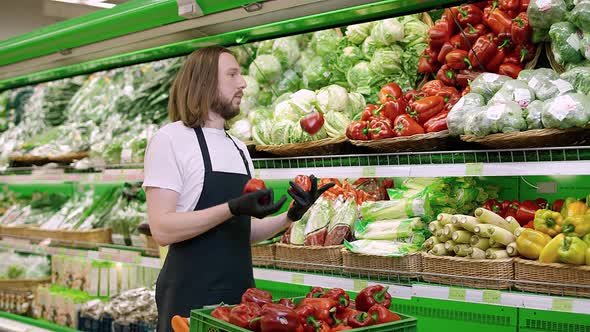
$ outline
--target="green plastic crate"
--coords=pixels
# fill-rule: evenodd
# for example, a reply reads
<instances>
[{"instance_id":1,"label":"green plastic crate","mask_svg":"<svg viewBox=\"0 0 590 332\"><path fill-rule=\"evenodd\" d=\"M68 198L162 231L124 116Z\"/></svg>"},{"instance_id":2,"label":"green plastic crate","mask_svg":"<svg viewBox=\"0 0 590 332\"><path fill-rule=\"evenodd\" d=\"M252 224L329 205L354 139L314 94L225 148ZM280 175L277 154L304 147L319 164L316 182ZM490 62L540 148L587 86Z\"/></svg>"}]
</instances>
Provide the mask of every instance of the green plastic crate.
<instances>
[{"instance_id":1,"label":"green plastic crate","mask_svg":"<svg viewBox=\"0 0 590 332\"><path fill-rule=\"evenodd\" d=\"M211 317L210 314L214 309L208 309L192 310L190 318L190 332L249 332L249 330L241 328L223 321ZM401 332L417 332L417 318L397 313L402 319L399 321L362 328L355 329L351 331L378 332L388 332L392 331ZM304 297L300 297L293 300L297 303Z\"/></svg>"}]
</instances>

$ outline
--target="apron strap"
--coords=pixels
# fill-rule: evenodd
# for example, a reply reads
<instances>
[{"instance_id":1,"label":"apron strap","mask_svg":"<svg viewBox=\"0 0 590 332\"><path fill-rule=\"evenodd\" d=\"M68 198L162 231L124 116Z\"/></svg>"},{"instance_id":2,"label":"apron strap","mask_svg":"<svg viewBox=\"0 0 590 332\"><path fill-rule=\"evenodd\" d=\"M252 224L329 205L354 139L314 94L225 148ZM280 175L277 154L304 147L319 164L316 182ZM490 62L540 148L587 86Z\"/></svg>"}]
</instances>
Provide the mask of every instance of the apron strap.
<instances>
[{"instance_id":1,"label":"apron strap","mask_svg":"<svg viewBox=\"0 0 590 332\"><path fill-rule=\"evenodd\" d=\"M195 127L194 130L196 134L202 155L203 160L205 168L205 174L210 173L212 172L212 168L210 156L207 144L201 127Z\"/></svg>"},{"instance_id":2,"label":"apron strap","mask_svg":"<svg viewBox=\"0 0 590 332\"><path fill-rule=\"evenodd\" d=\"M243 151L238 147L236 143L226 131L226 136L230 139L236 148L239 152L243 162L245 166L248 177L252 178L251 173L249 167L249 165L246 157Z\"/></svg>"}]
</instances>

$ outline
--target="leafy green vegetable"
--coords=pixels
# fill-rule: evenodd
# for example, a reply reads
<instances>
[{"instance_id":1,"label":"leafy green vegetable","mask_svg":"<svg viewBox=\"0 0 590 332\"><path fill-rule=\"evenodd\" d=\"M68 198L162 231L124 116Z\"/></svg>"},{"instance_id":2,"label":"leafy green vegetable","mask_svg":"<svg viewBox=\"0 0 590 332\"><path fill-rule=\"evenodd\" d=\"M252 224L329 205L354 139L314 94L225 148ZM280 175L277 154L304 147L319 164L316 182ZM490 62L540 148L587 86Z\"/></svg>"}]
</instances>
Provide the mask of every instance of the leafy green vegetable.
<instances>
[{"instance_id":1,"label":"leafy green vegetable","mask_svg":"<svg viewBox=\"0 0 590 332\"><path fill-rule=\"evenodd\" d=\"M278 145L282 144L286 144L290 142L290 135L291 131L295 126L299 126L299 124L289 120L281 120L278 122L273 124L271 134L271 143Z\"/></svg>"},{"instance_id":2,"label":"leafy green vegetable","mask_svg":"<svg viewBox=\"0 0 590 332\"><path fill-rule=\"evenodd\" d=\"M429 27L423 22L415 16L411 15L400 17L400 22L403 24L405 37L399 42L406 47L411 47L419 43L427 44L427 39Z\"/></svg>"},{"instance_id":3,"label":"leafy green vegetable","mask_svg":"<svg viewBox=\"0 0 590 332\"><path fill-rule=\"evenodd\" d=\"M480 137L487 136L493 132L493 120L487 116L487 109L491 106L483 106L471 110L466 116L465 121L465 125L464 129L466 134L473 135Z\"/></svg>"},{"instance_id":4,"label":"leafy green vegetable","mask_svg":"<svg viewBox=\"0 0 590 332\"><path fill-rule=\"evenodd\" d=\"M539 31L548 30L553 24L564 20L566 13L566 3L562 0L532 0L529 5L527 12L531 26L533 27L535 31Z\"/></svg>"},{"instance_id":5,"label":"leafy green vegetable","mask_svg":"<svg viewBox=\"0 0 590 332\"><path fill-rule=\"evenodd\" d=\"M282 37L284 38L275 39L272 48L272 53L280 62L283 68L289 68L293 66L300 56L300 50L298 42L296 38L292 37Z\"/></svg>"},{"instance_id":6,"label":"leafy green vegetable","mask_svg":"<svg viewBox=\"0 0 590 332\"><path fill-rule=\"evenodd\" d=\"M271 138L272 128L272 121L267 118L254 125L252 129L252 135L255 142L259 145L268 145L272 142Z\"/></svg>"},{"instance_id":7,"label":"leafy green vegetable","mask_svg":"<svg viewBox=\"0 0 590 332\"><path fill-rule=\"evenodd\" d=\"M309 63L305 65L305 68L302 74L302 78L303 86L308 89L314 90L319 89L327 85L326 83L330 80L331 72L327 68L324 62L322 57L316 56Z\"/></svg>"},{"instance_id":8,"label":"leafy green vegetable","mask_svg":"<svg viewBox=\"0 0 590 332\"><path fill-rule=\"evenodd\" d=\"M272 83L277 81L280 79L282 72L281 64L275 56L267 54L263 54L258 56L249 66L249 75L253 77L260 83Z\"/></svg>"},{"instance_id":9,"label":"leafy green vegetable","mask_svg":"<svg viewBox=\"0 0 590 332\"><path fill-rule=\"evenodd\" d=\"M569 14L569 19L574 25L580 29L585 32L590 32L590 1L575 1L577 3L573 9Z\"/></svg>"},{"instance_id":10,"label":"leafy green vegetable","mask_svg":"<svg viewBox=\"0 0 590 332\"><path fill-rule=\"evenodd\" d=\"M373 22L364 23L353 25L351 25L346 28L346 36L349 41L353 44L358 45L362 44L365 39L369 36L372 28L374 24Z\"/></svg>"},{"instance_id":11,"label":"leafy green vegetable","mask_svg":"<svg viewBox=\"0 0 590 332\"><path fill-rule=\"evenodd\" d=\"M284 72L282 79L276 84L275 89L276 93L280 95L289 92L297 91L302 85L302 81L299 75L294 71L290 69Z\"/></svg>"},{"instance_id":12,"label":"leafy green vegetable","mask_svg":"<svg viewBox=\"0 0 590 332\"><path fill-rule=\"evenodd\" d=\"M481 95L474 93L468 93L459 100L453 107L449 113L447 117L447 123L450 134L454 136L458 136L465 133L465 129L466 119L467 115L474 112L477 108L485 105L485 100Z\"/></svg>"},{"instance_id":13,"label":"leafy green vegetable","mask_svg":"<svg viewBox=\"0 0 590 332\"><path fill-rule=\"evenodd\" d=\"M563 129L577 127L586 127L590 119L590 98L585 95L577 93L570 93L546 101L543 107L542 116L542 122L544 127L549 128L556 128Z\"/></svg>"},{"instance_id":14,"label":"leafy green vegetable","mask_svg":"<svg viewBox=\"0 0 590 332\"><path fill-rule=\"evenodd\" d=\"M499 91L502 86L507 82L511 80L511 78L507 76L490 73L485 73L477 76L477 77L471 84L471 92L482 95L486 101L487 101L493 97L495 93Z\"/></svg>"},{"instance_id":15,"label":"leafy green vegetable","mask_svg":"<svg viewBox=\"0 0 590 332\"><path fill-rule=\"evenodd\" d=\"M361 48L363 53L366 60L371 60L376 49L384 46L383 44L376 41L371 37L369 35L364 41Z\"/></svg>"},{"instance_id":16,"label":"leafy green vegetable","mask_svg":"<svg viewBox=\"0 0 590 332\"><path fill-rule=\"evenodd\" d=\"M551 40L551 49L553 52L555 59L559 64L572 63L576 63L582 61L582 56L579 51L581 46L581 41L579 36L578 36L576 27L572 24L568 22L560 22L552 25L549 31L549 35Z\"/></svg>"},{"instance_id":17,"label":"leafy green vegetable","mask_svg":"<svg viewBox=\"0 0 590 332\"><path fill-rule=\"evenodd\" d=\"M572 84L577 91L582 94L590 94L590 67L578 67L567 71L561 74L561 78L567 81Z\"/></svg>"},{"instance_id":18,"label":"leafy green vegetable","mask_svg":"<svg viewBox=\"0 0 590 332\"><path fill-rule=\"evenodd\" d=\"M354 92L360 93L366 96L370 94L371 90L372 80L375 74L370 70L369 63L365 61L361 61L349 70L347 74L347 79L349 84Z\"/></svg>"},{"instance_id":19,"label":"leafy green vegetable","mask_svg":"<svg viewBox=\"0 0 590 332\"><path fill-rule=\"evenodd\" d=\"M528 130L535 129L542 129L543 125L541 120L541 116L543 108L544 103L539 100L535 100L527 107L526 114L526 121Z\"/></svg>"},{"instance_id":20,"label":"leafy green vegetable","mask_svg":"<svg viewBox=\"0 0 590 332\"><path fill-rule=\"evenodd\" d=\"M372 59L369 64L369 68L371 71L380 75L388 75L402 71L402 66L401 62L403 50L399 45L393 45L387 48L382 48L376 49Z\"/></svg>"},{"instance_id":21,"label":"leafy green vegetable","mask_svg":"<svg viewBox=\"0 0 590 332\"><path fill-rule=\"evenodd\" d=\"M391 18L379 21L378 21L373 28L370 35L375 42L384 45L391 45L397 41L401 41L404 37L404 25L396 18Z\"/></svg>"},{"instance_id":22,"label":"leafy green vegetable","mask_svg":"<svg viewBox=\"0 0 590 332\"><path fill-rule=\"evenodd\" d=\"M314 32L311 41L311 46L312 48L318 56L327 56L337 51L340 41L342 38L340 34L334 29L323 30Z\"/></svg>"},{"instance_id":23,"label":"leafy green vegetable","mask_svg":"<svg viewBox=\"0 0 590 332\"><path fill-rule=\"evenodd\" d=\"M333 138L340 137L344 136L346 132L346 128L347 128L351 121L349 117L348 117L343 113L334 111L330 111L324 114L325 121L324 126L326 129L328 136Z\"/></svg>"},{"instance_id":24,"label":"leafy green vegetable","mask_svg":"<svg viewBox=\"0 0 590 332\"><path fill-rule=\"evenodd\" d=\"M349 104L350 104L347 90L341 86L335 85L330 85L319 90L317 94L317 104L320 110L325 113L329 111L346 112L349 110Z\"/></svg>"},{"instance_id":25,"label":"leafy green vegetable","mask_svg":"<svg viewBox=\"0 0 590 332\"><path fill-rule=\"evenodd\" d=\"M277 104L274 110L274 119L279 120L286 120L294 122L300 120L300 114L295 110L293 106L289 100L285 100Z\"/></svg>"},{"instance_id":26,"label":"leafy green vegetable","mask_svg":"<svg viewBox=\"0 0 590 332\"><path fill-rule=\"evenodd\" d=\"M310 90L305 89L301 89L293 94L290 98L290 102L292 107L298 114L302 116L311 112L315 111L315 107L317 100L316 93Z\"/></svg>"}]
</instances>

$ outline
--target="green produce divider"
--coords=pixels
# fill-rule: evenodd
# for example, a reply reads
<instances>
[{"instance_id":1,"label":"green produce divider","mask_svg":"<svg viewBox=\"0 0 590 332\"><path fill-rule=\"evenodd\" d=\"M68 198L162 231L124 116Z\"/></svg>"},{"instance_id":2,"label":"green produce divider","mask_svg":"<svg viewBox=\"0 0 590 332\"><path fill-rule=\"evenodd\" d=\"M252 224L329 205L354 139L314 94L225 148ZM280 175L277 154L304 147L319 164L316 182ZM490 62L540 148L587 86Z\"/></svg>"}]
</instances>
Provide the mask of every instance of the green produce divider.
<instances>
[{"instance_id":1,"label":"green produce divider","mask_svg":"<svg viewBox=\"0 0 590 332\"><path fill-rule=\"evenodd\" d=\"M69 328L54 324L50 322L22 316L0 311L0 317L8 319L26 324L40 328L45 329L52 331L59 332L78 332L78 330Z\"/></svg>"}]
</instances>

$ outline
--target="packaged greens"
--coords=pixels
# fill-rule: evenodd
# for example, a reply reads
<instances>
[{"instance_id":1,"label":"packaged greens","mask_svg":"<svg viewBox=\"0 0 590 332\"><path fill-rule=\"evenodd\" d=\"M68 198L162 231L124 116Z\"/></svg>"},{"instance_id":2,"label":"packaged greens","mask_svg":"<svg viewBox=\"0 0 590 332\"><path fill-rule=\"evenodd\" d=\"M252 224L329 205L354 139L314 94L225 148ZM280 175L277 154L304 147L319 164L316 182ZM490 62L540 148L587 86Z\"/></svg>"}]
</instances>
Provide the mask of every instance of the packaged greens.
<instances>
[{"instance_id":1,"label":"packaged greens","mask_svg":"<svg viewBox=\"0 0 590 332\"><path fill-rule=\"evenodd\" d=\"M576 1L575 7L573 9L569 14L569 19L574 25L580 29L585 32L590 32L590 1L584 0Z\"/></svg>"},{"instance_id":2,"label":"packaged greens","mask_svg":"<svg viewBox=\"0 0 590 332\"><path fill-rule=\"evenodd\" d=\"M547 100L543 108L542 117L543 126L547 128L558 128L563 129L575 127L585 128L590 120L590 98L585 95L577 93L570 93L568 94Z\"/></svg>"},{"instance_id":3,"label":"packaged greens","mask_svg":"<svg viewBox=\"0 0 590 332\"><path fill-rule=\"evenodd\" d=\"M487 111L490 106L481 106L473 109L470 113L466 115L465 120L465 134L474 135L480 137L486 136L493 133L493 120L487 117Z\"/></svg>"},{"instance_id":4,"label":"packaged greens","mask_svg":"<svg viewBox=\"0 0 590 332\"><path fill-rule=\"evenodd\" d=\"M535 100L527 107L526 116L527 129L542 129L543 125L541 120L541 116L543 108L544 103L539 100Z\"/></svg>"},{"instance_id":5,"label":"packaged greens","mask_svg":"<svg viewBox=\"0 0 590 332\"><path fill-rule=\"evenodd\" d=\"M559 78L559 75L550 69L542 68L541 69L531 70L527 70L527 73L523 74L524 73L519 74L519 79L528 82L528 86L535 91L536 98L543 101L573 91L573 86L568 82Z\"/></svg>"},{"instance_id":6,"label":"packaged greens","mask_svg":"<svg viewBox=\"0 0 590 332\"><path fill-rule=\"evenodd\" d=\"M557 62L562 65L566 63L576 63L582 61L582 56L580 52L581 42L580 38L578 35L576 27L572 24L568 22L560 22L552 25L549 31L549 35L551 40L551 49Z\"/></svg>"},{"instance_id":7,"label":"packaged greens","mask_svg":"<svg viewBox=\"0 0 590 332\"><path fill-rule=\"evenodd\" d=\"M305 238L304 245L309 246L324 246L325 240L328 230L328 226L333 216L334 211L330 200L328 199L320 198L312 207L305 229Z\"/></svg>"},{"instance_id":8,"label":"packaged greens","mask_svg":"<svg viewBox=\"0 0 590 332\"><path fill-rule=\"evenodd\" d=\"M486 116L493 121L492 130L494 132L500 132L504 133L517 132L526 129L526 123L520 106L514 102L508 100L508 102L491 106L486 111Z\"/></svg>"},{"instance_id":9,"label":"packaged greens","mask_svg":"<svg viewBox=\"0 0 590 332\"><path fill-rule=\"evenodd\" d=\"M538 79L555 80L559 78L559 76L553 69L545 68L539 68L537 69L525 69L520 72L518 76L518 80L521 80L529 82L532 78L536 77ZM534 90L536 88L531 86Z\"/></svg>"},{"instance_id":10,"label":"packaged greens","mask_svg":"<svg viewBox=\"0 0 590 332\"><path fill-rule=\"evenodd\" d=\"M453 107L449 113L447 117L447 124L450 134L454 136L458 136L465 133L465 120L467 116L477 108L485 105L485 100L481 95L474 93L468 93L459 100Z\"/></svg>"},{"instance_id":11,"label":"packaged greens","mask_svg":"<svg viewBox=\"0 0 590 332\"><path fill-rule=\"evenodd\" d=\"M311 210L313 209L309 209L302 217L301 219L293 223L289 231L289 243L295 245L304 245L305 239L305 229L310 216Z\"/></svg>"},{"instance_id":12,"label":"packaged greens","mask_svg":"<svg viewBox=\"0 0 590 332\"><path fill-rule=\"evenodd\" d=\"M413 252L419 251L419 247L408 243L398 242L386 240L359 240L351 242L345 241L344 244L347 249L354 253L368 255L392 257L401 257Z\"/></svg>"},{"instance_id":13,"label":"packaged greens","mask_svg":"<svg viewBox=\"0 0 590 332\"><path fill-rule=\"evenodd\" d=\"M490 73L483 73L478 76L471 84L471 92L481 95L485 100L486 102L493 97L495 93L499 91L502 86L507 82L511 80L511 78L507 76Z\"/></svg>"},{"instance_id":14,"label":"packaged greens","mask_svg":"<svg viewBox=\"0 0 590 332\"><path fill-rule=\"evenodd\" d=\"M382 201L368 201L364 202L361 206L360 212L363 220L367 221L399 219L400 218L407 218L406 211L406 199L394 199L396 200Z\"/></svg>"},{"instance_id":15,"label":"packaged greens","mask_svg":"<svg viewBox=\"0 0 590 332\"><path fill-rule=\"evenodd\" d=\"M561 74L561 78L567 81L572 84L576 91L582 94L590 94L590 67L578 67L565 72L565 73Z\"/></svg>"},{"instance_id":16,"label":"packaged greens","mask_svg":"<svg viewBox=\"0 0 590 332\"><path fill-rule=\"evenodd\" d=\"M537 32L547 31L555 23L563 21L565 18L567 8L564 0L531 0L527 12L531 26ZM533 40L533 42L538 42L538 40Z\"/></svg>"},{"instance_id":17,"label":"packaged greens","mask_svg":"<svg viewBox=\"0 0 590 332\"><path fill-rule=\"evenodd\" d=\"M355 225L355 238L360 239L383 240L395 240L404 239L410 237L415 230L426 229L426 224L418 217L415 218L387 220L371 221L363 221L359 220Z\"/></svg>"},{"instance_id":18,"label":"packaged greens","mask_svg":"<svg viewBox=\"0 0 590 332\"><path fill-rule=\"evenodd\" d=\"M506 82L498 92L489 100L488 105L504 104L510 102L515 102L521 107L527 107L535 98L535 91L526 84L528 83L518 80L511 80Z\"/></svg>"},{"instance_id":19,"label":"packaged greens","mask_svg":"<svg viewBox=\"0 0 590 332\"><path fill-rule=\"evenodd\" d=\"M338 245L342 244L344 240L352 240L352 226L358 218L358 207L354 198L350 198L345 201L340 199L334 204L334 215L328 226L328 232L324 244L325 246Z\"/></svg>"}]
</instances>

